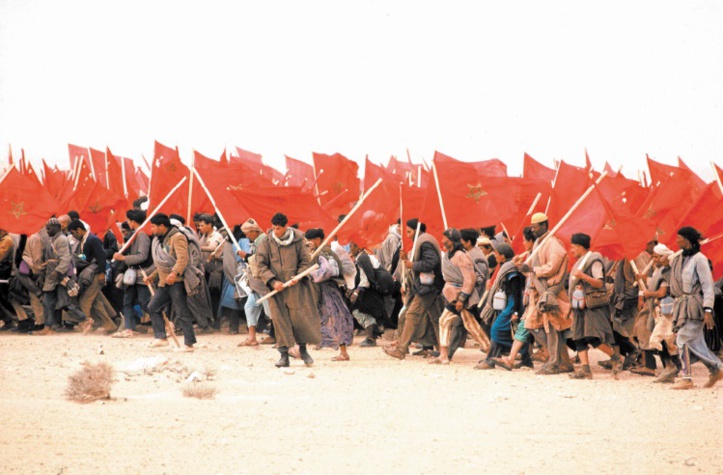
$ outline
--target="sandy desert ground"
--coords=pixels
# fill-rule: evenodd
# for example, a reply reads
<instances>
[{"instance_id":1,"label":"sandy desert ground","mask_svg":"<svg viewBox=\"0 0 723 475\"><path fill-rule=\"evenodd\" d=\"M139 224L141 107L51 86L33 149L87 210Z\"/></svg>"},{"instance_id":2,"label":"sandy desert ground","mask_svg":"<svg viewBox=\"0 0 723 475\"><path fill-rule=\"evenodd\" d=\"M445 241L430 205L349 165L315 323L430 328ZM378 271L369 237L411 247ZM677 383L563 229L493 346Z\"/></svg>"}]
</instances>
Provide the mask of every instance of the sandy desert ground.
<instances>
[{"instance_id":1,"label":"sandy desert ground","mask_svg":"<svg viewBox=\"0 0 723 475\"><path fill-rule=\"evenodd\" d=\"M6 474L108 474L405 473L599 473L674 474L723 473L723 383L712 389L701 389L708 371L696 364L696 390L678 392L627 372L617 381L595 364L593 381L570 381L566 375L538 376L529 371L472 370L481 353L472 347L460 350L451 366L432 366L419 356L400 361L385 356L380 348L350 347L351 362L332 362L333 350L310 351L317 361L311 369L294 359L289 371L274 368L278 353L270 347L237 348L243 336L221 334L201 335L196 353L183 354L147 348L151 336L122 340L100 335L61 334L47 337L3 333L0 337L0 473ZM65 400L68 377L86 362L108 361L117 372L111 400L82 404ZM214 399L202 400L182 396L186 377L194 371L218 392ZM168 360L156 370L138 370L143 362Z\"/></svg>"}]
</instances>

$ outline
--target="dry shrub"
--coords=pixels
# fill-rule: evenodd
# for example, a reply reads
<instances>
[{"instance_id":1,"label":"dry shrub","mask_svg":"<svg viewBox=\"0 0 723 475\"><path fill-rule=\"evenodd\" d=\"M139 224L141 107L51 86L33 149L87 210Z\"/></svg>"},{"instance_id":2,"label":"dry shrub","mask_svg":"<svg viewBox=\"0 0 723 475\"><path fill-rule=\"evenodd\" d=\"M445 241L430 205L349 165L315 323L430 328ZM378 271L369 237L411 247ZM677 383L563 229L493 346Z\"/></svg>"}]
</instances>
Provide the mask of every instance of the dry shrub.
<instances>
[{"instance_id":1,"label":"dry shrub","mask_svg":"<svg viewBox=\"0 0 723 475\"><path fill-rule=\"evenodd\" d=\"M112 385L114 372L112 366L104 361L96 364L87 364L77 372L69 376L69 383L65 393L66 398L70 400L82 403L88 403L97 400L110 398L110 390Z\"/></svg>"},{"instance_id":2,"label":"dry shrub","mask_svg":"<svg viewBox=\"0 0 723 475\"><path fill-rule=\"evenodd\" d=\"M182 390L183 396L188 397L194 397L200 399L210 399L214 398L218 391L215 387L206 384L200 383L196 383L192 382L185 385Z\"/></svg>"}]
</instances>

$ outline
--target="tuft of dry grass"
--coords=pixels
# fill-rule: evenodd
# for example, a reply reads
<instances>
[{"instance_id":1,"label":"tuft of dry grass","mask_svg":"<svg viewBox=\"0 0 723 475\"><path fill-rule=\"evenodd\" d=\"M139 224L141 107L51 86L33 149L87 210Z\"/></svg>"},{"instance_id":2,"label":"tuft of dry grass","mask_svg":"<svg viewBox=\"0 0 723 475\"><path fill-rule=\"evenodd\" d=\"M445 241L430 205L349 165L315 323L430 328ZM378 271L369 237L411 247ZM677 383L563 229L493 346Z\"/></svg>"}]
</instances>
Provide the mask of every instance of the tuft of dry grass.
<instances>
[{"instance_id":1,"label":"tuft of dry grass","mask_svg":"<svg viewBox=\"0 0 723 475\"><path fill-rule=\"evenodd\" d=\"M200 399L210 399L214 398L218 391L215 387L202 383L191 382L187 384L183 387L182 392L183 396L188 397L194 397Z\"/></svg>"},{"instance_id":2,"label":"tuft of dry grass","mask_svg":"<svg viewBox=\"0 0 723 475\"><path fill-rule=\"evenodd\" d=\"M66 399L82 403L89 403L97 400L110 398L110 391L113 381L114 372L112 366L104 361L96 364L87 364L77 372L69 376L69 382L65 393Z\"/></svg>"}]
</instances>

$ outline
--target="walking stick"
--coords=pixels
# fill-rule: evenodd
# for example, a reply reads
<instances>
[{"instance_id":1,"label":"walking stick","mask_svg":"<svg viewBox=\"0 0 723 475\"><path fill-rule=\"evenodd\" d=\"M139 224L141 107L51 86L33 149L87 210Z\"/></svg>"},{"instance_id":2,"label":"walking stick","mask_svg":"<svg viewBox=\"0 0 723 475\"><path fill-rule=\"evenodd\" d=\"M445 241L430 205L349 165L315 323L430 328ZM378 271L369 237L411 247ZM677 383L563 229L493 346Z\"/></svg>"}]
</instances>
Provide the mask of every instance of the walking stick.
<instances>
[{"instance_id":1,"label":"walking stick","mask_svg":"<svg viewBox=\"0 0 723 475\"><path fill-rule=\"evenodd\" d=\"M169 331L177 347L180 348L181 346L176 336L173 326L167 317L165 311L161 310L162 314L166 327ZM146 283L153 298L155 294L154 290L150 283ZM147 279L147 275L143 269L141 269L142 274L144 278L144 280Z\"/></svg>"},{"instance_id":2,"label":"walking stick","mask_svg":"<svg viewBox=\"0 0 723 475\"><path fill-rule=\"evenodd\" d=\"M287 281L283 284L284 289L290 286L294 280L298 280L306 276L319 268L319 264L315 264L310 267L301 273L295 276L291 279ZM270 292L256 301L257 306L258 305L280 292L281 291L275 290Z\"/></svg>"}]
</instances>

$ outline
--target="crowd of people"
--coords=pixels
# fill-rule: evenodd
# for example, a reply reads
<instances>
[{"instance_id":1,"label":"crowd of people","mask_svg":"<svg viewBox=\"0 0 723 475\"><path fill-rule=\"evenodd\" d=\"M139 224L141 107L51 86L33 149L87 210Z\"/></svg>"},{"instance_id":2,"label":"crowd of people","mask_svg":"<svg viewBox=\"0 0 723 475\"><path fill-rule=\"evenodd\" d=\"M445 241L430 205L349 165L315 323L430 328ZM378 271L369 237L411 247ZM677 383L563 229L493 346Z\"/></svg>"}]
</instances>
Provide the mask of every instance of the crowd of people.
<instances>
[{"instance_id":1,"label":"crowd of people","mask_svg":"<svg viewBox=\"0 0 723 475\"><path fill-rule=\"evenodd\" d=\"M0 229L0 330L43 336L61 332L104 332L114 338L135 338L152 331L151 347L166 347L177 329L184 336L176 351L193 352L197 336L223 330L238 335L242 319L249 330L237 346L276 345L279 355L276 367L289 367L291 356L313 366L310 347L338 349L332 361L347 362L355 331L362 336L359 347L375 347L381 334L394 332L393 340L382 348L389 357L404 360L412 350L430 364L449 365L457 351L472 339L483 354L475 370L532 368L540 375L567 373L574 379L593 379L588 352L593 348L608 356L598 364L615 379L624 370L682 390L694 387L691 365L701 361L709 370L708 388L723 378L720 355L723 280L714 283L711 264L699 248L702 237L692 226L678 229L678 253L653 239L633 260L612 260L592 250L591 236L578 232L566 243L551 233L548 217L536 212L523 232L526 251L517 255L506 233L495 233L495 227L446 229L441 236L431 236L420 219L391 223L385 240L373 249L353 240L344 246L322 229L299 230L278 212L266 228L251 219L228 230L211 214L195 214L191 228L180 215L158 213L148 218L139 199L120 225L125 244L121 247L111 231L98 238L76 212L50 218L43 229L32 235L11 235ZM403 250L403 231L413 244L411 250Z\"/></svg>"}]
</instances>

